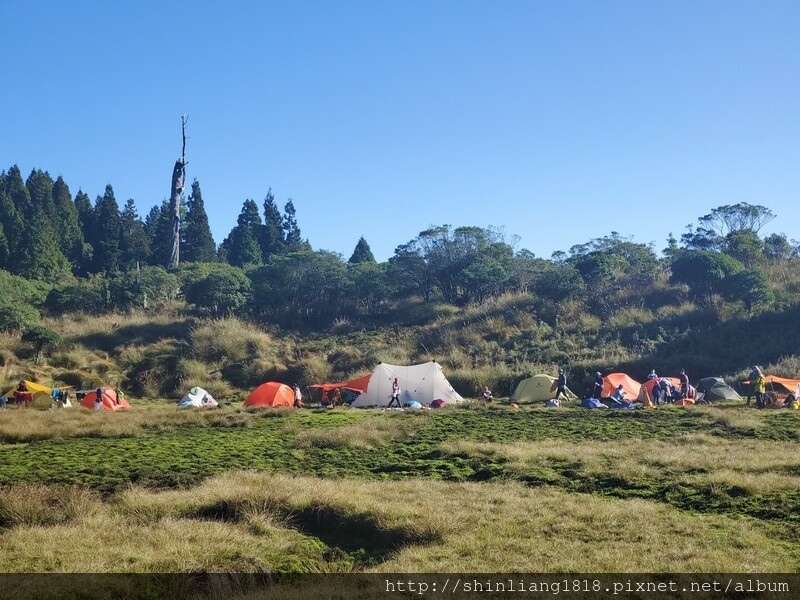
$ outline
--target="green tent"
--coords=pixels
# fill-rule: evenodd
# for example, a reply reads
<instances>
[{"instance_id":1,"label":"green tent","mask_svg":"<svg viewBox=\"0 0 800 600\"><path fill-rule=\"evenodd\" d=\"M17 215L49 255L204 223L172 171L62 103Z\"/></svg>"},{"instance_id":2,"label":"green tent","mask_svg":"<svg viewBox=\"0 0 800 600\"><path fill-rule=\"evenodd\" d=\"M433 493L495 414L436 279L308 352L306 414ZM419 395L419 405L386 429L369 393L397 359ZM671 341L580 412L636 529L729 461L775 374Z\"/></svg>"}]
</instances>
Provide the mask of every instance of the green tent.
<instances>
[{"instance_id":1,"label":"green tent","mask_svg":"<svg viewBox=\"0 0 800 600\"><path fill-rule=\"evenodd\" d=\"M704 394L703 400L708 401L733 400L739 400L741 399L737 392L726 383L722 378L716 377L708 377L702 379L698 382L697 391Z\"/></svg>"}]
</instances>

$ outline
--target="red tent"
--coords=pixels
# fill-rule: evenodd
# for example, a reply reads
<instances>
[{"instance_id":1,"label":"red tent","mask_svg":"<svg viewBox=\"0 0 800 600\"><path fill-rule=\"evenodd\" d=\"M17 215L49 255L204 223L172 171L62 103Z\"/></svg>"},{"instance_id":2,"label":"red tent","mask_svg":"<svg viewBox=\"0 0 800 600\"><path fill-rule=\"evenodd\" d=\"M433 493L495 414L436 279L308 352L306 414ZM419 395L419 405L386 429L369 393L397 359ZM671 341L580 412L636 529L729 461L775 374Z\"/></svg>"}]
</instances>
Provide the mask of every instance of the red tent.
<instances>
[{"instance_id":1,"label":"red tent","mask_svg":"<svg viewBox=\"0 0 800 600\"><path fill-rule=\"evenodd\" d=\"M330 391L337 388L343 389L347 389L362 393L366 392L369 381L371 377L371 373L367 375L354 379L338 383L326 383L309 385L312 388L320 388L324 391Z\"/></svg>"},{"instance_id":2,"label":"red tent","mask_svg":"<svg viewBox=\"0 0 800 600\"><path fill-rule=\"evenodd\" d=\"M249 394L243 405L246 407L263 407L267 406L274 407L286 406L290 407L294 407L294 393L291 387L284 384L276 382L267 382L259 386Z\"/></svg>"}]
</instances>

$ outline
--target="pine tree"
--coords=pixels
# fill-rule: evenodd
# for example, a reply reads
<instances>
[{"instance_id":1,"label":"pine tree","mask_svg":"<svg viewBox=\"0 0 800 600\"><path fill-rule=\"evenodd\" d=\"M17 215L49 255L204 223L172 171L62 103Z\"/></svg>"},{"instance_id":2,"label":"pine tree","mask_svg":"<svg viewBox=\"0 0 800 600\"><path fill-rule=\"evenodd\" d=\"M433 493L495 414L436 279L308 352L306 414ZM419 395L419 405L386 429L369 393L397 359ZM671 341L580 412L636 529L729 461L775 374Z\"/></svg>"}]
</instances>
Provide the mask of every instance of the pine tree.
<instances>
[{"instance_id":1,"label":"pine tree","mask_svg":"<svg viewBox=\"0 0 800 600\"><path fill-rule=\"evenodd\" d=\"M271 256L281 254L287 250L283 236L283 220L280 212L275 202L274 196L270 187L264 201L264 224L260 241L263 256L265 261Z\"/></svg>"},{"instance_id":2,"label":"pine tree","mask_svg":"<svg viewBox=\"0 0 800 600\"><path fill-rule=\"evenodd\" d=\"M80 264L75 266L78 273L85 274L92 272L92 268L94 249L92 243L92 233L94 230L94 210L90 198L86 193L79 189L74 201L75 209L77 215L81 236L83 240L82 258Z\"/></svg>"},{"instance_id":3,"label":"pine tree","mask_svg":"<svg viewBox=\"0 0 800 600\"><path fill-rule=\"evenodd\" d=\"M186 206L187 210L182 233L183 235L181 257L183 261L202 262L211 262L216 261L217 257L216 245L213 238L205 209L199 182L194 178L191 193L188 198Z\"/></svg>"},{"instance_id":4,"label":"pine tree","mask_svg":"<svg viewBox=\"0 0 800 600\"><path fill-rule=\"evenodd\" d=\"M282 225L284 234L284 238L287 250L293 252L303 250L310 250L310 245L302 239L301 233L296 220L296 210L290 197L284 207L284 213Z\"/></svg>"},{"instance_id":5,"label":"pine tree","mask_svg":"<svg viewBox=\"0 0 800 600\"><path fill-rule=\"evenodd\" d=\"M223 243L224 247L223 252L229 264L240 267L247 265L259 265L263 263L263 256L259 242L262 225L257 205L252 199L248 199L244 203L236 225Z\"/></svg>"},{"instance_id":6,"label":"pine tree","mask_svg":"<svg viewBox=\"0 0 800 600\"><path fill-rule=\"evenodd\" d=\"M32 188L36 191L37 205L31 200L30 191L23 181L18 167L13 166L5 177L4 186L7 194L14 206L17 224L17 231L14 236L14 243L10 245L9 267L13 273L31 278L55 281L69 274L69 263L59 248L54 233L54 228L45 211L48 203L52 203L52 189L48 185L49 176L33 171ZM49 196L49 201L43 196Z\"/></svg>"},{"instance_id":7,"label":"pine tree","mask_svg":"<svg viewBox=\"0 0 800 600\"><path fill-rule=\"evenodd\" d=\"M24 221L32 219L35 213L34 206L31 200L30 194L21 176L21 172L15 164L9 170L5 177L5 186L6 192L14 206L16 211L20 216L24 226Z\"/></svg>"},{"instance_id":8,"label":"pine tree","mask_svg":"<svg viewBox=\"0 0 800 600\"><path fill-rule=\"evenodd\" d=\"M119 245L120 233L120 216L119 207L114 195L112 185L107 185L103 196L97 198L94 213L94 229L90 241L94 250L92 264L94 273L110 273L119 271L120 261L120 249Z\"/></svg>"},{"instance_id":9,"label":"pine tree","mask_svg":"<svg viewBox=\"0 0 800 600\"><path fill-rule=\"evenodd\" d=\"M9 256L10 256L9 245L7 238L6 238L2 222L0 222L0 269L6 269Z\"/></svg>"},{"instance_id":10,"label":"pine tree","mask_svg":"<svg viewBox=\"0 0 800 600\"><path fill-rule=\"evenodd\" d=\"M363 263L376 263L374 256L367 242L363 236L361 236L356 245L353 253L348 262L352 264Z\"/></svg>"},{"instance_id":11,"label":"pine tree","mask_svg":"<svg viewBox=\"0 0 800 600\"><path fill-rule=\"evenodd\" d=\"M85 263L85 249L83 232L80 224L76 206L72 199L69 188L60 175L53 185L52 192L53 203L56 213L57 236L60 248L72 265L74 272L79 272Z\"/></svg>"},{"instance_id":12,"label":"pine tree","mask_svg":"<svg viewBox=\"0 0 800 600\"><path fill-rule=\"evenodd\" d=\"M3 229L4 237L6 241L7 253L6 260L1 264L10 270L9 258L14 255L18 247L22 233L23 225L22 220L6 190L5 180L7 175L3 172L0 176L0 225Z\"/></svg>"},{"instance_id":13,"label":"pine tree","mask_svg":"<svg viewBox=\"0 0 800 600\"><path fill-rule=\"evenodd\" d=\"M156 205L152 207L145 220L145 228L150 244L151 255L150 256L150 264L164 267L168 267L172 249L171 239L172 223L172 214L170 210L170 205L168 200L164 200L160 205Z\"/></svg>"},{"instance_id":14,"label":"pine tree","mask_svg":"<svg viewBox=\"0 0 800 600\"><path fill-rule=\"evenodd\" d=\"M94 211L89 197L86 193L79 189L74 201L79 224L84 241L91 244L91 234L94 229Z\"/></svg>"},{"instance_id":15,"label":"pine tree","mask_svg":"<svg viewBox=\"0 0 800 600\"><path fill-rule=\"evenodd\" d=\"M128 199L120 216L120 266L122 270L127 271L135 269L137 265L146 265L151 256L150 242L145 230L144 224L139 217L133 199Z\"/></svg>"},{"instance_id":16,"label":"pine tree","mask_svg":"<svg viewBox=\"0 0 800 600\"><path fill-rule=\"evenodd\" d=\"M26 186L29 192L32 204L35 211L40 211L55 229L58 220L58 216L53 199L53 189L54 183L50 175L45 171L34 169L31 173L26 181Z\"/></svg>"}]
</instances>

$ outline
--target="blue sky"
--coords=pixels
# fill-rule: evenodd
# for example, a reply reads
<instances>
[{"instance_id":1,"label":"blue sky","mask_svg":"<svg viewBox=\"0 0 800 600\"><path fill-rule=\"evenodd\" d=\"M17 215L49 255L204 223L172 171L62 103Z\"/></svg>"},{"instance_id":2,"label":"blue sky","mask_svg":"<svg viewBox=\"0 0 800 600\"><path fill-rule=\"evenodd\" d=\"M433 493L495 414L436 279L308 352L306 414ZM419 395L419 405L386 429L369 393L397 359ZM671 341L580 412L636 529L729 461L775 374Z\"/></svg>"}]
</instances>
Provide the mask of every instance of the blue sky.
<instances>
[{"instance_id":1,"label":"blue sky","mask_svg":"<svg viewBox=\"0 0 800 600\"><path fill-rule=\"evenodd\" d=\"M800 3L720 1L387 1L139 2L10 0L2 5L3 92L0 96L0 171L17 163L25 177L36 167L64 177L74 195L80 187L94 200L110 182L120 206L133 197L141 217L168 196L172 166L180 153L180 117L188 114L187 180L198 178L217 244L229 233L246 198L261 204L270 186L280 207L292 197L302 233L315 248L339 252L347 259L362 234L380 262L431 225L501 227L508 239L542 257L615 231L662 250L670 231L679 237L687 225L719 206L741 202L768 206L778 217L761 233L781 232L794 240L800 217Z\"/></svg>"}]
</instances>

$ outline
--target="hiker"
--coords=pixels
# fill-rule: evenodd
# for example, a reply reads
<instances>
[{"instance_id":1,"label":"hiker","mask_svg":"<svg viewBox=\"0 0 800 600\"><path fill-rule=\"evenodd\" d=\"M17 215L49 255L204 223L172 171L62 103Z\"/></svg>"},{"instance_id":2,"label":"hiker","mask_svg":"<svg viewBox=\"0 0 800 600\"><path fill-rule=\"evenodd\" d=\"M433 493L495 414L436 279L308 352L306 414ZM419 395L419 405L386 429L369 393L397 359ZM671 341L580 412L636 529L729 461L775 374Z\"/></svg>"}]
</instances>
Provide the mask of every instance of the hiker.
<instances>
[{"instance_id":1,"label":"hiker","mask_svg":"<svg viewBox=\"0 0 800 600\"><path fill-rule=\"evenodd\" d=\"M565 373L563 368L559 368L559 374L556 383L556 388L555 399L560 400L561 395L563 394L566 401L568 399L567 392L567 381Z\"/></svg>"},{"instance_id":2,"label":"hiker","mask_svg":"<svg viewBox=\"0 0 800 600\"><path fill-rule=\"evenodd\" d=\"M684 399L688 397L689 387L689 380L688 376L685 371L685 369L681 369L679 377L680 381L680 399Z\"/></svg>"},{"instance_id":3,"label":"hiker","mask_svg":"<svg viewBox=\"0 0 800 600\"><path fill-rule=\"evenodd\" d=\"M602 398L602 392L604 385L602 374L599 371L595 373L594 380L594 384L591 397L598 399Z\"/></svg>"},{"instance_id":4,"label":"hiker","mask_svg":"<svg viewBox=\"0 0 800 600\"><path fill-rule=\"evenodd\" d=\"M95 392L96 396L94 402L94 410L101 410L103 405L103 393L101 388L97 388Z\"/></svg>"},{"instance_id":5,"label":"hiker","mask_svg":"<svg viewBox=\"0 0 800 600\"><path fill-rule=\"evenodd\" d=\"M323 389L321 398L320 402L323 407L327 407L329 406L331 402L329 396L328 391L327 391Z\"/></svg>"},{"instance_id":6,"label":"hiker","mask_svg":"<svg viewBox=\"0 0 800 600\"><path fill-rule=\"evenodd\" d=\"M392 384L392 390L389 404L388 404L387 408L391 408L396 402L397 407L402 408L400 401L401 390L398 379L399 378L395 377Z\"/></svg>"},{"instance_id":7,"label":"hiker","mask_svg":"<svg viewBox=\"0 0 800 600\"><path fill-rule=\"evenodd\" d=\"M492 392L489 390L488 386L484 386L482 395L483 399L486 403L488 403L492 402L493 396Z\"/></svg>"},{"instance_id":8,"label":"hiker","mask_svg":"<svg viewBox=\"0 0 800 600\"><path fill-rule=\"evenodd\" d=\"M618 401L623 401L625 393L622 384L621 384L617 386L617 387L614 391L611 396L612 399Z\"/></svg>"},{"instance_id":9,"label":"hiker","mask_svg":"<svg viewBox=\"0 0 800 600\"><path fill-rule=\"evenodd\" d=\"M658 375L656 373L655 369L652 369L650 373L648 374L647 379L650 380L654 379L658 379Z\"/></svg>"},{"instance_id":10,"label":"hiker","mask_svg":"<svg viewBox=\"0 0 800 600\"><path fill-rule=\"evenodd\" d=\"M335 388L333 394L332 403L332 407L341 406L343 402L340 388Z\"/></svg>"},{"instance_id":11,"label":"hiker","mask_svg":"<svg viewBox=\"0 0 800 600\"><path fill-rule=\"evenodd\" d=\"M756 401L756 407L760 409L764 408L764 395L766 391L766 380L759 367L755 367L757 375L753 382L753 389Z\"/></svg>"},{"instance_id":12,"label":"hiker","mask_svg":"<svg viewBox=\"0 0 800 600\"><path fill-rule=\"evenodd\" d=\"M304 408L304 405L302 401L302 394L300 389L299 384L295 384L293 388L294 396L294 408Z\"/></svg>"},{"instance_id":13,"label":"hiker","mask_svg":"<svg viewBox=\"0 0 800 600\"><path fill-rule=\"evenodd\" d=\"M656 404L670 402L673 400L674 392L674 384L666 378L661 378L658 383L653 389L654 390L655 402Z\"/></svg>"}]
</instances>

